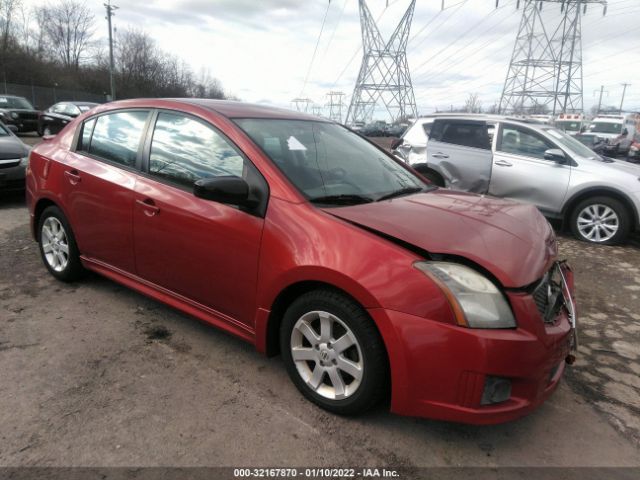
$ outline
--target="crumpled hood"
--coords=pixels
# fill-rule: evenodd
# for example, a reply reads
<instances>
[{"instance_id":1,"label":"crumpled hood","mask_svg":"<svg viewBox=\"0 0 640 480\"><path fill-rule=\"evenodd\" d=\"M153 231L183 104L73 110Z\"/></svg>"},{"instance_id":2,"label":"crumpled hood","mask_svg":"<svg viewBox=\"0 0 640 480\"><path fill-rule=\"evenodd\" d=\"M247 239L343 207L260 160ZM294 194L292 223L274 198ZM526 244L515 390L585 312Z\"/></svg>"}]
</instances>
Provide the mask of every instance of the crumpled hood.
<instances>
[{"instance_id":1,"label":"crumpled hood","mask_svg":"<svg viewBox=\"0 0 640 480\"><path fill-rule=\"evenodd\" d=\"M379 202L345 207L324 208L326 212L352 223L397 239L433 254L443 254L460 256L472 261L489 271L507 288L516 288L529 285L541 278L557 257L557 248L554 233L547 221L534 206L515 202L460 192L439 189L433 191Z\"/></svg>"}]
</instances>

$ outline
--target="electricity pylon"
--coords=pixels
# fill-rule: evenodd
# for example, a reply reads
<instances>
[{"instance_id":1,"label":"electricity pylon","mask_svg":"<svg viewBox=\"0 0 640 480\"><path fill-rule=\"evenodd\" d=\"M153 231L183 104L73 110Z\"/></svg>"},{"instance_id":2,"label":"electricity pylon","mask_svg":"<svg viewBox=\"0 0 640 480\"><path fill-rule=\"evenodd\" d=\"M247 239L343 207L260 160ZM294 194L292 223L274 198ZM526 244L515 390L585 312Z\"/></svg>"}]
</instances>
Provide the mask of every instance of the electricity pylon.
<instances>
[{"instance_id":1,"label":"electricity pylon","mask_svg":"<svg viewBox=\"0 0 640 480\"><path fill-rule=\"evenodd\" d=\"M387 112L393 121L410 116L417 117L417 112L413 88L406 56L406 51L416 0L412 0L404 15L389 40L385 43L371 14L364 0L359 0L360 19L363 47L363 56L361 66L348 111L345 123L365 122L371 119L375 108L382 103Z\"/></svg>"},{"instance_id":2,"label":"electricity pylon","mask_svg":"<svg viewBox=\"0 0 640 480\"><path fill-rule=\"evenodd\" d=\"M606 0L525 0L518 33L514 47L499 106L500 113L567 113L583 111L583 85L582 62L581 18L586 12L588 4L602 4L606 14ZM543 8L544 4L560 4L560 20L556 15L549 15L543 20Z\"/></svg>"},{"instance_id":3,"label":"electricity pylon","mask_svg":"<svg viewBox=\"0 0 640 480\"><path fill-rule=\"evenodd\" d=\"M331 91L327 94L329 98L329 102L327 105L329 108L329 118L333 121L340 123L342 122L342 107L343 105L342 98L345 94L343 92L335 91Z\"/></svg>"}]
</instances>

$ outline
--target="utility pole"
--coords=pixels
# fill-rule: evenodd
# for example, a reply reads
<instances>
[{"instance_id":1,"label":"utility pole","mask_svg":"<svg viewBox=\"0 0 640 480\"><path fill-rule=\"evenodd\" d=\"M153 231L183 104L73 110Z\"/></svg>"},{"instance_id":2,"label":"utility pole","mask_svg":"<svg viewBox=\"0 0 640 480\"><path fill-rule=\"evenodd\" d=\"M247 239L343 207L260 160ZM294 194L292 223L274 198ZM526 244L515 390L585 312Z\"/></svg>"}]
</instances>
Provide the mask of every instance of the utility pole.
<instances>
[{"instance_id":1,"label":"utility pole","mask_svg":"<svg viewBox=\"0 0 640 480\"><path fill-rule=\"evenodd\" d=\"M120 7L111 4L111 0L108 0L108 2L104 4L107 14L106 19L108 20L109 40L109 51L110 63L109 67L110 83L110 89L111 101L116 100L116 91L114 75L114 66L113 43L112 20L112 16L114 15L114 11Z\"/></svg>"},{"instance_id":2,"label":"utility pole","mask_svg":"<svg viewBox=\"0 0 640 480\"><path fill-rule=\"evenodd\" d=\"M604 85L601 85L601 87L599 91L599 98L597 112L595 113L600 113L601 108L602 98L604 90ZM595 89L594 94L595 95L598 90L596 90ZM607 96L609 92L607 90Z\"/></svg>"},{"instance_id":3,"label":"utility pole","mask_svg":"<svg viewBox=\"0 0 640 480\"><path fill-rule=\"evenodd\" d=\"M622 83L623 88L622 97L620 105L620 113L622 113L623 109L624 98L625 96L627 86L632 85L628 83Z\"/></svg>"}]
</instances>

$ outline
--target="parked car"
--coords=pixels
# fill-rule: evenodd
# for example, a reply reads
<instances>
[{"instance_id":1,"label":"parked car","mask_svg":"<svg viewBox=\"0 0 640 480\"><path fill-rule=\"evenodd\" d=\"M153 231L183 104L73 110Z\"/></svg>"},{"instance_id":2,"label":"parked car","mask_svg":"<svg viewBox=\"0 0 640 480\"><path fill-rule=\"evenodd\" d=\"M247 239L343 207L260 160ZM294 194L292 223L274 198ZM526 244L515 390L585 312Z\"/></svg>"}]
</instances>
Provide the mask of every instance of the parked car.
<instances>
[{"instance_id":1,"label":"parked car","mask_svg":"<svg viewBox=\"0 0 640 480\"><path fill-rule=\"evenodd\" d=\"M365 136L370 137L382 137L386 136L387 126L386 122L382 121L376 121L368 124L363 127L362 128L359 133Z\"/></svg>"},{"instance_id":2,"label":"parked car","mask_svg":"<svg viewBox=\"0 0 640 480\"><path fill-rule=\"evenodd\" d=\"M0 95L0 122L3 122L8 128L14 132L30 132L37 131L39 111L33 107L29 101L23 97L10 95Z\"/></svg>"},{"instance_id":3,"label":"parked car","mask_svg":"<svg viewBox=\"0 0 640 480\"><path fill-rule=\"evenodd\" d=\"M40 114L38 120L38 133L40 136L47 135L51 135L59 133L72 119L98 105L97 103L91 102L74 102L60 102L53 105Z\"/></svg>"},{"instance_id":4,"label":"parked car","mask_svg":"<svg viewBox=\"0 0 640 480\"><path fill-rule=\"evenodd\" d=\"M20 139L0 121L0 193L5 193L25 190L25 170L28 163L29 147L23 143Z\"/></svg>"},{"instance_id":5,"label":"parked car","mask_svg":"<svg viewBox=\"0 0 640 480\"><path fill-rule=\"evenodd\" d=\"M409 125L403 124L391 124L386 127L385 132L385 136L394 137L401 137L407 129Z\"/></svg>"},{"instance_id":6,"label":"parked car","mask_svg":"<svg viewBox=\"0 0 640 480\"><path fill-rule=\"evenodd\" d=\"M591 133L581 133L579 134L573 135L574 138L597 154L599 155L603 155L605 146L607 143L604 139L595 134Z\"/></svg>"},{"instance_id":7,"label":"parked car","mask_svg":"<svg viewBox=\"0 0 640 480\"><path fill-rule=\"evenodd\" d=\"M578 239L599 244L611 244L623 242L631 231L638 228L640 207L639 167L601 157L570 136L548 125L526 123L504 117L451 115L435 117L431 122L425 155L408 157L412 166L440 186L532 203L548 217L564 220Z\"/></svg>"},{"instance_id":8,"label":"parked car","mask_svg":"<svg viewBox=\"0 0 640 480\"><path fill-rule=\"evenodd\" d=\"M553 123L555 127L564 132L570 135L574 136L582 132L584 128L586 120L583 114L577 113L562 113L558 115Z\"/></svg>"},{"instance_id":9,"label":"parked car","mask_svg":"<svg viewBox=\"0 0 640 480\"><path fill-rule=\"evenodd\" d=\"M472 423L497 423L520 417L538 407L555 389L569 360L575 329L572 270L558 261L554 230L533 206L436 188L379 147L338 124L302 113L225 100L125 100L101 106L75 119L63 132L33 148L27 179L27 197L33 234L48 272L64 282L78 279L86 267L245 339L267 354L281 353L290 378L304 396L329 411L344 414L360 413L390 395L392 412Z\"/></svg>"}]
</instances>

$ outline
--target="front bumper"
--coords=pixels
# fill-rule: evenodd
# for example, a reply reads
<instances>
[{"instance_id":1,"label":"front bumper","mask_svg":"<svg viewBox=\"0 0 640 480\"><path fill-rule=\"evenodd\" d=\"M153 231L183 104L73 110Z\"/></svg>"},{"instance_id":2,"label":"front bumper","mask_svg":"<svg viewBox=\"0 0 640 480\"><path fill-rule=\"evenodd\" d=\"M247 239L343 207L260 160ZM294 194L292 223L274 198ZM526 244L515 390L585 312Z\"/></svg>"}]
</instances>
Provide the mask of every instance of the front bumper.
<instances>
[{"instance_id":1,"label":"front bumper","mask_svg":"<svg viewBox=\"0 0 640 480\"><path fill-rule=\"evenodd\" d=\"M370 313L378 324L386 323L391 327L382 333L388 346L389 337L396 342L389 350L392 380L392 411L399 414L474 424L494 424L516 419L529 413L544 402L556 388L564 371L566 357L570 353L573 331L565 308L557 316L553 324L544 324L532 295L524 292L509 292L508 296L518 323L517 329L490 330L470 329L385 309L371 309ZM488 405L480 405L487 376L509 379L511 383L511 396L504 402Z\"/></svg>"},{"instance_id":2,"label":"front bumper","mask_svg":"<svg viewBox=\"0 0 640 480\"><path fill-rule=\"evenodd\" d=\"M3 192L24 191L25 189L25 173L26 169L25 166L19 164L19 159L17 165L0 163L0 192L5 193Z\"/></svg>"}]
</instances>

